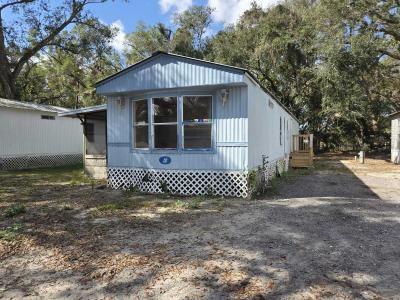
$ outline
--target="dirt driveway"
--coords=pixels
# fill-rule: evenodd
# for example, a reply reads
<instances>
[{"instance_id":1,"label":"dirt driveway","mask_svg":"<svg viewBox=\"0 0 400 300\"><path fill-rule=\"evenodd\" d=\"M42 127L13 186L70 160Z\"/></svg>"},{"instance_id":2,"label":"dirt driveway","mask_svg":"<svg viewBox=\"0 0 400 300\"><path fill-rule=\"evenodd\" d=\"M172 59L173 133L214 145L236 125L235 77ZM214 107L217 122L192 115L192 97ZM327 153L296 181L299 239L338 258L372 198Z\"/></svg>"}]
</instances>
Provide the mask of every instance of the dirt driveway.
<instances>
[{"instance_id":1,"label":"dirt driveway","mask_svg":"<svg viewBox=\"0 0 400 300\"><path fill-rule=\"evenodd\" d=\"M276 182L270 193L261 200L179 198L144 196L131 192L109 191L87 181L81 185L80 170L72 170L0 173L0 298L30 298L112 299L116 298L139 299L400 299L400 168L382 160L367 160L365 165L356 164L353 160L342 157L326 157L320 160L313 172L294 172Z\"/></svg>"}]
</instances>

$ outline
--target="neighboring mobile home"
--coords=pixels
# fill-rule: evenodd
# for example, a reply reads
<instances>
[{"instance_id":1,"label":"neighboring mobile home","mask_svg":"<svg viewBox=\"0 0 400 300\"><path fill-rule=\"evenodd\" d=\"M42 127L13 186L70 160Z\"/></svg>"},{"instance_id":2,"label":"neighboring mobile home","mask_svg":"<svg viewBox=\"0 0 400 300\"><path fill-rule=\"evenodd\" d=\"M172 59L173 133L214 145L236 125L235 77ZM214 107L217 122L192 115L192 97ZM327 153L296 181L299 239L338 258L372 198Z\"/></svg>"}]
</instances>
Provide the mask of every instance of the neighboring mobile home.
<instances>
[{"instance_id":1,"label":"neighboring mobile home","mask_svg":"<svg viewBox=\"0 0 400 300\"><path fill-rule=\"evenodd\" d=\"M400 164L400 112L396 112L388 116L391 120L391 160L393 163Z\"/></svg>"},{"instance_id":2,"label":"neighboring mobile home","mask_svg":"<svg viewBox=\"0 0 400 300\"><path fill-rule=\"evenodd\" d=\"M80 124L78 120L67 119L58 117L57 113L68 111L66 108L4 99L0 99L0 170L58 166L64 165L82 163L82 140Z\"/></svg>"},{"instance_id":3,"label":"neighboring mobile home","mask_svg":"<svg viewBox=\"0 0 400 300\"><path fill-rule=\"evenodd\" d=\"M157 52L150 57L120 72L97 83L96 87L97 93L107 97L107 156L108 178L110 186L114 188L128 188L135 187L142 191L158 193L168 191L174 193L192 195L212 193L218 195L245 197L248 193L248 173L261 167L272 174L278 168L282 171L287 168L292 145L292 135L298 134L299 124L295 117L281 104L264 89L250 72L244 69L162 52Z\"/></svg>"}]
</instances>

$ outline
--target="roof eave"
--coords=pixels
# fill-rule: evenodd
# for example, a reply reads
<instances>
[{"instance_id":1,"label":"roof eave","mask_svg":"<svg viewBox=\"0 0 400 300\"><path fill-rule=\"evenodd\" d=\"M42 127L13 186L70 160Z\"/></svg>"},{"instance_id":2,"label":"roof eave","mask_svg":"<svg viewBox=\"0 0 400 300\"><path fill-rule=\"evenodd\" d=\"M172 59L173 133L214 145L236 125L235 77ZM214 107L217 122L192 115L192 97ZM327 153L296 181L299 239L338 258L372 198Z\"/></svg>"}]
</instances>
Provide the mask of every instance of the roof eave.
<instances>
[{"instance_id":1,"label":"roof eave","mask_svg":"<svg viewBox=\"0 0 400 300\"><path fill-rule=\"evenodd\" d=\"M88 107L72 110L71 110L67 112L58 113L58 116L63 117L73 117L75 116L88 114L101 112L107 110L107 105L105 104L103 105L101 105Z\"/></svg>"},{"instance_id":2,"label":"roof eave","mask_svg":"<svg viewBox=\"0 0 400 300\"><path fill-rule=\"evenodd\" d=\"M400 111L398 111L393 113L392 113L388 115L388 118L393 119L397 117L398 115L400 118Z\"/></svg>"}]
</instances>

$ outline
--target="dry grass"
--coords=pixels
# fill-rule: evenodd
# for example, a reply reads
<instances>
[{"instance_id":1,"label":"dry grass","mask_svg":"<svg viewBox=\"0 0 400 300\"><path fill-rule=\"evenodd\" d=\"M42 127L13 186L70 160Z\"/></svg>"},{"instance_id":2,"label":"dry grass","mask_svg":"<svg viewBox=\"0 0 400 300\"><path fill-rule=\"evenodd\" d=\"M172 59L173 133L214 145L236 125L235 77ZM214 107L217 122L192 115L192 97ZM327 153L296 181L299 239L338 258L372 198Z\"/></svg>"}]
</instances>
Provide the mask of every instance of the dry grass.
<instances>
[{"instance_id":1,"label":"dry grass","mask_svg":"<svg viewBox=\"0 0 400 300\"><path fill-rule=\"evenodd\" d=\"M295 170L274 181L274 193L254 202L250 200L195 197L176 197L168 195L146 195L131 191L115 191L104 188L104 182L96 182L84 177L81 167L12 172L0 172L0 261L0 292L6 298L109 298L198 299L257 299L268 298L319 299L327 297L350 299L361 295L378 299L382 294L390 297L400 292L396 285L398 279L399 219L400 213L396 199L400 189L393 186L393 174L399 176L399 170L383 160L368 160L365 165L356 164L351 157L342 155L319 158L313 170Z\"/></svg>"}]
</instances>

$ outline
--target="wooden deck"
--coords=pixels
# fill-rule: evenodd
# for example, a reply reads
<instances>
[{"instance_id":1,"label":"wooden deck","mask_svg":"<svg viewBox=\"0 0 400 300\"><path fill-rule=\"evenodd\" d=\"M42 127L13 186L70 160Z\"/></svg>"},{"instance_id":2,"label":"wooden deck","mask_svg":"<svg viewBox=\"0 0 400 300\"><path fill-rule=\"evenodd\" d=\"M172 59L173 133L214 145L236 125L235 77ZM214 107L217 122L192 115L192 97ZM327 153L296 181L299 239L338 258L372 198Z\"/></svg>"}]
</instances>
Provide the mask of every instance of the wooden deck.
<instances>
[{"instance_id":1,"label":"wooden deck","mask_svg":"<svg viewBox=\"0 0 400 300\"><path fill-rule=\"evenodd\" d=\"M313 134L305 134L303 135L293 135L292 150L290 156L290 167L297 168L309 168L313 166L313 160L314 156L313 149Z\"/></svg>"}]
</instances>

